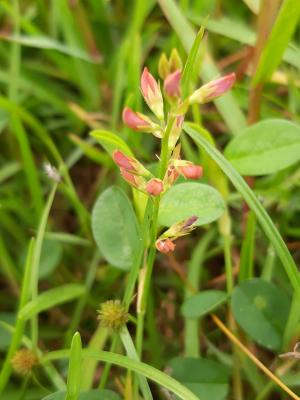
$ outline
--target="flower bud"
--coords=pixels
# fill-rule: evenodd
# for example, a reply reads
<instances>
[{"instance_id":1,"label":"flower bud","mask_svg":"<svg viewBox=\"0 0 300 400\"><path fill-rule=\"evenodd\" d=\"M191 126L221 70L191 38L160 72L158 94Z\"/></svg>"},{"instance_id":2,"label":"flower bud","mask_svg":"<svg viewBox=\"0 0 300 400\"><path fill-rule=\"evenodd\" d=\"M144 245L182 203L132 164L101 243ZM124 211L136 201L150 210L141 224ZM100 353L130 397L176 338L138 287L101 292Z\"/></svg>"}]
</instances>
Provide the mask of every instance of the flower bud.
<instances>
[{"instance_id":1,"label":"flower bud","mask_svg":"<svg viewBox=\"0 0 300 400\"><path fill-rule=\"evenodd\" d=\"M163 183L160 179L154 178L147 183L146 187L146 191L149 195L156 196L160 195L161 193L162 191L163 193L164 187Z\"/></svg>"},{"instance_id":2,"label":"flower bud","mask_svg":"<svg viewBox=\"0 0 300 400\"><path fill-rule=\"evenodd\" d=\"M15 354L11 360L11 362L12 366L16 373L17 373L24 376L29 374L32 370L38 363L38 359L36 355L31 350L27 349L19 349Z\"/></svg>"},{"instance_id":3,"label":"flower bud","mask_svg":"<svg viewBox=\"0 0 300 400\"><path fill-rule=\"evenodd\" d=\"M169 64L170 72L173 72L177 70L181 70L182 68L182 61L177 49L175 48L173 48L171 52L170 58L169 60Z\"/></svg>"},{"instance_id":4,"label":"flower bud","mask_svg":"<svg viewBox=\"0 0 300 400\"><path fill-rule=\"evenodd\" d=\"M208 102L217 98L225 93L230 90L234 83L236 78L235 73L232 73L210 82L202 86L193 93L189 98L189 104L198 103L203 104Z\"/></svg>"},{"instance_id":5,"label":"flower bud","mask_svg":"<svg viewBox=\"0 0 300 400\"><path fill-rule=\"evenodd\" d=\"M141 177L142 176L135 175L129 172L125 169L124 168L120 168L120 172L123 179L133 187L139 190L143 191L145 190L146 182L145 178Z\"/></svg>"},{"instance_id":6,"label":"flower bud","mask_svg":"<svg viewBox=\"0 0 300 400\"><path fill-rule=\"evenodd\" d=\"M184 121L184 116L180 115L175 118L175 119L172 126L169 137L169 141L168 145L169 149L173 149L175 146L180 136L182 130L182 126Z\"/></svg>"},{"instance_id":7,"label":"flower bud","mask_svg":"<svg viewBox=\"0 0 300 400\"><path fill-rule=\"evenodd\" d=\"M180 81L181 79L181 70L177 70L167 76L164 82L164 89L166 94L171 98L179 98L181 95Z\"/></svg>"},{"instance_id":8,"label":"flower bud","mask_svg":"<svg viewBox=\"0 0 300 400\"><path fill-rule=\"evenodd\" d=\"M191 232L192 230L196 228L195 223L198 219L198 217L196 216L191 216L191 217L187 219L174 224L166 231L161 235L161 239L167 238L171 238L173 240L177 239L179 237L184 236Z\"/></svg>"},{"instance_id":9,"label":"flower bud","mask_svg":"<svg viewBox=\"0 0 300 400\"><path fill-rule=\"evenodd\" d=\"M175 167L173 165L169 165L166 172L164 179L164 185L166 189L172 186L175 182L179 176L179 174Z\"/></svg>"},{"instance_id":10,"label":"flower bud","mask_svg":"<svg viewBox=\"0 0 300 400\"><path fill-rule=\"evenodd\" d=\"M145 67L142 74L141 79L141 90L144 98L149 107L152 111L157 117L158 119L162 120L164 117L163 104L163 100L161 91L159 86L155 79L149 72L147 68Z\"/></svg>"},{"instance_id":11,"label":"flower bud","mask_svg":"<svg viewBox=\"0 0 300 400\"><path fill-rule=\"evenodd\" d=\"M186 166L178 167L178 169L183 176L187 179L193 179L195 180L201 178L203 174L203 169L201 166L197 165L189 165L191 166Z\"/></svg>"},{"instance_id":12,"label":"flower bud","mask_svg":"<svg viewBox=\"0 0 300 400\"><path fill-rule=\"evenodd\" d=\"M167 57L165 53L162 53L159 59L158 66L158 73L160 78L164 80L169 74L170 73L169 64Z\"/></svg>"},{"instance_id":13,"label":"flower bud","mask_svg":"<svg viewBox=\"0 0 300 400\"><path fill-rule=\"evenodd\" d=\"M129 318L129 315L125 307L121 304L120 300L110 300L100 304L100 308L98 311L98 318L103 326L113 330L118 331L125 325Z\"/></svg>"},{"instance_id":14,"label":"flower bud","mask_svg":"<svg viewBox=\"0 0 300 400\"><path fill-rule=\"evenodd\" d=\"M123 121L127 126L136 131L149 132L153 133L157 136L161 137L160 129L159 125L158 125L153 122L146 116L138 112L135 112L128 107L125 107L123 111L122 118L123 116Z\"/></svg>"},{"instance_id":15,"label":"flower bud","mask_svg":"<svg viewBox=\"0 0 300 400\"><path fill-rule=\"evenodd\" d=\"M177 159L173 161L173 163L178 172L187 179L197 179L201 178L203 174L203 170L202 166L198 165L194 165L191 161Z\"/></svg>"},{"instance_id":16,"label":"flower bud","mask_svg":"<svg viewBox=\"0 0 300 400\"><path fill-rule=\"evenodd\" d=\"M163 239L158 239L155 244L156 247L158 251L162 253L166 253L173 252L176 246L170 239L161 240Z\"/></svg>"},{"instance_id":17,"label":"flower bud","mask_svg":"<svg viewBox=\"0 0 300 400\"><path fill-rule=\"evenodd\" d=\"M133 174L147 177L151 176L151 174L139 161L132 157L127 156L119 150L115 150L113 154L113 159L115 163L119 166L119 168L126 170L128 172L133 173Z\"/></svg>"}]
</instances>

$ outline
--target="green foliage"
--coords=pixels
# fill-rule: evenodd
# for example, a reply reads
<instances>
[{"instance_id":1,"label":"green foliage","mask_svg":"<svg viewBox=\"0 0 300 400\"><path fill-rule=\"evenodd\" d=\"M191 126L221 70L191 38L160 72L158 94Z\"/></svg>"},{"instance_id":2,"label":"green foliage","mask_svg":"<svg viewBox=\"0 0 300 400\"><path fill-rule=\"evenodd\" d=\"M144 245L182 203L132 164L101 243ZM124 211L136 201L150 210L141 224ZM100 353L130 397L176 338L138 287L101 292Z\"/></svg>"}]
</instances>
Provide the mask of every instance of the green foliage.
<instances>
[{"instance_id":1,"label":"green foliage","mask_svg":"<svg viewBox=\"0 0 300 400\"><path fill-rule=\"evenodd\" d=\"M300 126L285 120L275 119L268 119L259 122L247 128L237 137L230 141L225 150L225 155L240 174L254 176L274 173L290 166L294 164L300 160Z\"/></svg>"},{"instance_id":2,"label":"green foliage","mask_svg":"<svg viewBox=\"0 0 300 400\"><path fill-rule=\"evenodd\" d=\"M228 382L228 372L226 368L220 364L214 361L202 358L175 358L168 363L169 368L171 369L171 373L174 378L181 382L200 398L199 399L224 400L227 395L229 387Z\"/></svg>"},{"instance_id":3,"label":"green foliage","mask_svg":"<svg viewBox=\"0 0 300 400\"><path fill-rule=\"evenodd\" d=\"M210 291L205 291L197 294L188 298L183 304L181 310L183 315L187 318L199 318L213 311L221 305L227 301L228 297L227 293L222 291L214 290L208 290Z\"/></svg>"},{"instance_id":4,"label":"green foliage","mask_svg":"<svg viewBox=\"0 0 300 400\"><path fill-rule=\"evenodd\" d=\"M79 393L78 400L120 400L120 397L115 393L109 390L98 390L94 390L84 391ZM43 400L65 400L66 396L66 392L62 391L61 391L54 393L43 398Z\"/></svg>"},{"instance_id":5,"label":"green foliage","mask_svg":"<svg viewBox=\"0 0 300 400\"><path fill-rule=\"evenodd\" d=\"M198 226L213 222L221 216L226 208L223 200L217 190L208 185L192 182L188 182L173 186L164 196L162 199L159 214L159 222L160 224L168 227L177 222L188 218L192 216L196 216L199 218L194 225Z\"/></svg>"},{"instance_id":6,"label":"green foliage","mask_svg":"<svg viewBox=\"0 0 300 400\"><path fill-rule=\"evenodd\" d=\"M232 295L232 308L235 319L247 334L259 344L269 349L276 350L281 350L283 333L286 324L290 306L290 302L288 296L281 290L273 284L257 278L242 282L236 287Z\"/></svg>"},{"instance_id":7,"label":"green foliage","mask_svg":"<svg viewBox=\"0 0 300 400\"><path fill-rule=\"evenodd\" d=\"M21 309L19 314L19 318L24 319L28 319L38 314L39 313L62 303L70 301L84 294L84 286L77 284L67 284L44 292L38 296L33 300L29 302Z\"/></svg>"},{"instance_id":8,"label":"green foliage","mask_svg":"<svg viewBox=\"0 0 300 400\"><path fill-rule=\"evenodd\" d=\"M279 64L284 51L288 45L291 38L297 26L300 16L300 3L296 0L284 0L265 47L263 50L256 72L253 78L253 83L256 84L260 82L264 82L268 80Z\"/></svg>"},{"instance_id":9,"label":"green foliage","mask_svg":"<svg viewBox=\"0 0 300 400\"><path fill-rule=\"evenodd\" d=\"M101 252L108 262L114 266L123 269L130 269L133 263L134 253L139 241L139 227L133 209L129 200L122 190L116 187L111 187L102 193L98 198L94 206L92 214L92 229L95 240Z\"/></svg>"}]
</instances>

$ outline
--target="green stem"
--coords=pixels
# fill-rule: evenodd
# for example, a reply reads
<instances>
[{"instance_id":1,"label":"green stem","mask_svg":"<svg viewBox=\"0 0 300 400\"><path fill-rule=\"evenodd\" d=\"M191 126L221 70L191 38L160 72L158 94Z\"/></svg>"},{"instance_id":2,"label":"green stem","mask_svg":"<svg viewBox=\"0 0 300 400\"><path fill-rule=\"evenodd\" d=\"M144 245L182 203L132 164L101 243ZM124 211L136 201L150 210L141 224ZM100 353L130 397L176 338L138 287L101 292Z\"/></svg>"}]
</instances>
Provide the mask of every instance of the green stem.
<instances>
[{"instance_id":1,"label":"green stem","mask_svg":"<svg viewBox=\"0 0 300 400\"><path fill-rule=\"evenodd\" d=\"M125 348L128 357L133 359L137 361L139 361L139 357L136 350L131 337L126 326L121 330L120 335L120 337ZM145 400L153 400L153 398L147 381L146 378L140 375L136 375L141 389L141 391Z\"/></svg>"},{"instance_id":2,"label":"green stem","mask_svg":"<svg viewBox=\"0 0 300 400\"><path fill-rule=\"evenodd\" d=\"M199 293L200 283L200 279L203 267L204 260L204 256L211 241L215 234L215 231L212 229L207 232L199 242L196 247L194 251L191 259L188 266L188 274L187 278L189 282L193 282L193 286ZM185 352L185 357L199 357L200 353L199 338L199 327L200 323L199 319L195 319L185 318L184 326ZM186 287L185 296L185 300L195 294L189 287Z\"/></svg>"}]
</instances>

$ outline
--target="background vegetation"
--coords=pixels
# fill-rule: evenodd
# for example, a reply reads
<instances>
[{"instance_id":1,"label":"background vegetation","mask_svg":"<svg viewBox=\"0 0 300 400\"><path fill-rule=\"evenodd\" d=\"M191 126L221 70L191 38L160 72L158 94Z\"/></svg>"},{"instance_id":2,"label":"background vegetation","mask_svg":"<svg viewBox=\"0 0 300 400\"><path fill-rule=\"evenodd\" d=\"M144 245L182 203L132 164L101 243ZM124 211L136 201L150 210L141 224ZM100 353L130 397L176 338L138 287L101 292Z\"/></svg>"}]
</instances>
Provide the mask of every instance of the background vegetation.
<instances>
[{"instance_id":1,"label":"background vegetation","mask_svg":"<svg viewBox=\"0 0 300 400\"><path fill-rule=\"evenodd\" d=\"M300 280L297 265L300 259L300 190L299 186L300 130L299 125L300 95L299 0L243 0L159 1L53 0L2 0L0 4L0 141L0 397L4 399L39 399L67 387L68 399L77 399L78 389L105 388L109 391L88 392L82 399L137 399L137 383L142 389L143 398L150 398L146 378L137 379L131 370L149 378L153 399L171 399L171 392L184 399L300 399L299 352L282 359L278 355L292 350L300 334ZM196 124L186 126L181 140L184 157L204 167L203 184L216 188L220 195L213 205L209 193L195 207L206 223L189 236L178 240L174 254L156 256L147 308L141 362L130 360L138 357L130 339L135 337L136 298L131 299L129 330L120 340L98 324L97 313L100 303L112 299L122 299L128 282L128 266L110 262L122 247L122 236L116 227L107 257L100 251L92 234L91 213L99 194L113 184L123 189L131 199L132 194L111 159L111 149L127 145L137 158L150 165L157 161L158 143L151 135L136 133L123 125L121 115L124 104L148 114L139 89L141 72L145 64L157 78L157 64L162 51L168 55L176 47L185 63L190 53L190 91L222 74L236 71L237 81L233 90L213 103L193 107L186 119ZM33 373L23 376L12 370L11 360L20 348L33 349L39 360ZM44 163L54 165L62 176L59 184L45 174ZM195 205L195 194L191 188L191 205L178 201L170 212L179 217L181 210ZM111 214L108 201L108 225L123 219L124 214ZM142 200L135 197L134 204L138 220L142 219ZM195 42L196 32L205 25L204 39ZM116 354L104 353L100 350L113 350ZM192 45L198 56L192 58ZM101 228L102 219L93 222ZM65 398L63 393L50 399Z\"/></svg>"}]
</instances>

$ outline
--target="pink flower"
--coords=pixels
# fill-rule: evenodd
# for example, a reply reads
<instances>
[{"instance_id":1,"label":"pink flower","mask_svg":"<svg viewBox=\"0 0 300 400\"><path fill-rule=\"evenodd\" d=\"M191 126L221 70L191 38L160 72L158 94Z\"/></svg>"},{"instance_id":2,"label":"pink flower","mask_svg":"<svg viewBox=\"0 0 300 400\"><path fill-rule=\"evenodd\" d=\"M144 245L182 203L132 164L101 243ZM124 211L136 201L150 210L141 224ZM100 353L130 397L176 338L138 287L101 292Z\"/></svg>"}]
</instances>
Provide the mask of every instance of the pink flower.
<instances>
[{"instance_id":1,"label":"pink flower","mask_svg":"<svg viewBox=\"0 0 300 400\"><path fill-rule=\"evenodd\" d=\"M203 169L201 166L191 164L193 165L190 165L178 167L179 172L187 179L198 179L202 177L203 173Z\"/></svg>"},{"instance_id":2,"label":"pink flower","mask_svg":"<svg viewBox=\"0 0 300 400\"><path fill-rule=\"evenodd\" d=\"M215 99L229 91L235 82L236 78L235 72L227 75L213 81L209 82L198 89L189 97L190 104L197 103L203 104L210 101Z\"/></svg>"},{"instance_id":3,"label":"pink flower","mask_svg":"<svg viewBox=\"0 0 300 400\"><path fill-rule=\"evenodd\" d=\"M115 150L112 156L114 161L118 166L121 169L125 170L130 173L141 176L147 177L151 176L151 173L136 159L132 157L127 156L122 152L119 150Z\"/></svg>"},{"instance_id":4,"label":"pink flower","mask_svg":"<svg viewBox=\"0 0 300 400\"><path fill-rule=\"evenodd\" d=\"M144 98L149 107L156 116L161 120L164 118L163 105L163 100L160 88L154 77L148 71L147 67L145 67L142 74L141 79L141 90Z\"/></svg>"},{"instance_id":5,"label":"pink flower","mask_svg":"<svg viewBox=\"0 0 300 400\"><path fill-rule=\"evenodd\" d=\"M147 128L151 127L151 123L149 122L148 118L139 113L134 112L133 110L128 107L125 107L123 111L122 118L123 116L123 122L129 127L134 130L139 131L143 130L143 128Z\"/></svg>"},{"instance_id":6,"label":"pink flower","mask_svg":"<svg viewBox=\"0 0 300 400\"><path fill-rule=\"evenodd\" d=\"M172 98L180 97L181 95L180 83L181 77L181 70L177 70L172 73L168 75L164 82L164 89L167 95Z\"/></svg>"},{"instance_id":7,"label":"pink flower","mask_svg":"<svg viewBox=\"0 0 300 400\"><path fill-rule=\"evenodd\" d=\"M162 253L166 253L173 252L176 246L170 239L166 239L164 240L161 239L157 240L155 245L158 251L159 251Z\"/></svg>"},{"instance_id":8,"label":"pink flower","mask_svg":"<svg viewBox=\"0 0 300 400\"><path fill-rule=\"evenodd\" d=\"M135 170L135 164L134 159L125 155L125 154L118 150L116 150L113 154L113 159L116 164L121 168L125 169L126 170L134 172Z\"/></svg>"},{"instance_id":9,"label":"pink flower","mask_svg":"<svg viewBox=\"0 0 300 400\"><path fill-rule=\"evenodd\" d=\"M125 181L127 181L130 185L134 187L138 187L138 181L137 176L132 174L125 169L124 168L120 168L120 171L121 175Z\"/></svg>"},{"instance_id":10,"label":"pink flower","mask_svg":"<svg viewBox=\"0 0 300 400\"><path fill-rule=\"evenodd\" d=\"M158 196L164 190L164 186L162 181L160 179L154 178L147 183L146 188L147 193L153 196Z\"/></svg>"}]
</instances>

